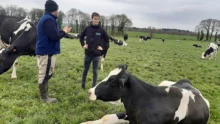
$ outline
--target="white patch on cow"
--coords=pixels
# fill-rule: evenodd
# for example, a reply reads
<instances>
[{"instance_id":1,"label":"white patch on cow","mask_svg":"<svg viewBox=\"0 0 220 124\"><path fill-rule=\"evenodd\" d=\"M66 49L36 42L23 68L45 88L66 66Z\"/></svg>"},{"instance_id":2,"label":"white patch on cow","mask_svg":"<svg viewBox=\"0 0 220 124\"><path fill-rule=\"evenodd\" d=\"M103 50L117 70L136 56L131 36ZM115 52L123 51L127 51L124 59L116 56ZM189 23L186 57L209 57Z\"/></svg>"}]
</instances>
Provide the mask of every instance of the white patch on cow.
<instances>
[{"instance_id":1,"label":"white patch on cow","mask_svg":"<svg viewBox=\"0 0 220 124\"><path fill-rule=\"evenodd\" d=\"M13 66L13 70L11 76L12 79L17 79L16 70L16 65L18 62L17 58L14 62Z\"/></svg>"},{"instance_id":2,"label":"white patch on cow","mask_svg":"<svg viewBox=\"0 0 220 124\"><path fill-rule=\"evenodd\" d=\"M2 48L1 50L0 48L0 53L2 53L5 49L6 48Z\"/></svg>"},{"instance_id":3,"label":"white patch on cow","mask_svg":"<svg viewBox=\"0 0 220 124\"><path fill-rule=\"evenodd\" d=\"M189 93L188 95L189 92L187 90L183 89L182 92L182 98L180 102L180 104L176 112L175 113L174 120L178 117L179 120L177 121L180 121L186 117L188 108L189 100Z\"/></svg>"},{"instance_id":4,"label":"white patch on cow","mask_svg":"<svg viewBox=\"0 0 220 124\"><path fill-rule=\"evenodd\" d=\"M17 33L24 29L27 25L28 21L29 22L31 21L27 20L21 24L19 28L15 31L14 32L15 35L17 35Z\"/></svg>"},{"instance_id":5,"label":"white patch on cow","mask_svg":"<svg viewBox=\"0 0 220 124\"><path fill-rule=\"evenodd\" d=\"M179 107L178 108L176 112L175 113L174 120L178 117L179 120L177 121L180 121L184 119L187 115L189 100L190 96L194 101L195 103L195 99L194 97L195 95L190 91L183 89L182 89L181 93L182 91L182 96Z\"/></svg>"},{"instance_id":6,"label":"white patch on cow","mask_svg":"<svg viewBox=\"0 0 220 124\"><path fill-rule=\"evenodd\" d=\"M29 31L32 27L29 23L26 25L26 27L25 31Z\"/></svg>"},{"instance_id":7,"label":"white patch on cow","mask_svg":"<svg viewBox=\"0 0 220 124\"><path fill-rule=\"evenodd\" d=\"M168 93L169 93L170 89L170 87L168 87L164 90Z\"/></svg>"},{"instance_id":8,"label":"white patch on cow","mask_svg":"<svg viewBox=\"0 0 220 124\"><path fill-rule=\"evenodd\" d=\"M81 124L123 124L121 123L125 124L129 124L129 121L122 119L118 119L117 115L115 114L111 114L103 116L101 119L95 121L91 121L80 123Z\"/></svg>"},{"instance_id":9,"label":"white patch on cow","mask_svg":"<svg viewBox=\"0 0 220 124\"><path fill-rule=\"evenodd\" d=\"M111 77L113 75L117 75L118 74L123 70L121 68L117 68L113 70L112 70L106 78L104 79L98 84L94 87L89 89L88 93L89 95L89 100L94 101L98 98L97 97L95 94L95 90L98 85L102 82L104 82L108 80L110 76Z\"/></svg>"},{"instance_id":10,"label":"white patch on cow","mask_svg":"<svg viewBox=\"0 0 220 124\"><path fill-rule=\"evenodd\" d=\"M116 101L115 101L108 102L115 105L123 105L123 102L122 104L121 99L120 99Z\"/></svg>"},{"instance_id":11,"label":"white patch on cow","mask_svg":"<svg viewBox=\"0 0 220 124\"><path fill-rule=\"evenodd\" d=\"M123 41L123 46L127 46L128 44L127 43Z\"/></svg>"},{"instance_id":12,"label":"white patch on cow","mask_svg":"<svg viewBox=\"0 0 220 124\"><path fill-rule=\"evenodd\" d=\"M18 22L16 23L21 23L23 21L27 20L32 21L30 20L29 20L27 16L25 18Z\"/></svg>"},{"instance_id":13,"label":"white patch on cow","mask_svg":"<svg viewBox=\"0 0 220 124\"><path fill-rule=\"evenodd\" d=\"M161 82L158 86L170 86L176 83L176 82L165 80Z\"/></svg>"}]
</instances>

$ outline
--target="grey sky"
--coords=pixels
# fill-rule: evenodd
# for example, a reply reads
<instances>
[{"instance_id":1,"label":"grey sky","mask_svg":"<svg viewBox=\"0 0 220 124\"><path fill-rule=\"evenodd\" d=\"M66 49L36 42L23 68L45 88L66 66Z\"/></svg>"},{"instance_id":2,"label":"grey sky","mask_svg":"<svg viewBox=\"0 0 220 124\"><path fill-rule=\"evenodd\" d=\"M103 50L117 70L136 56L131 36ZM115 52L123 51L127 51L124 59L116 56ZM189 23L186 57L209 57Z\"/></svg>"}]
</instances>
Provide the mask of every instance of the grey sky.
<instances>
[{"instance_id":1,"label":"grey sky","mask_svg":"<svg viewBox=\"0 0 220 124\"><path fill-rule=\"evenodd\" d=\"M140 27L147 27L152 26L158 28L175 28L189 30L194 31L195 27L200 21L204 19L211 18L220 19L220 0L54 0L58 3L60 10L63 10L65 12L72 8L80 9L82 11L90 14L95 11L107 16L113 14L120 14L124 13L130 18L131 18L133 22L133 26ZM14 4L28 9L35 8L39 8L44 9L44 5L46 0L0 0L0 5L7 6L5 5Z\"/></svg>"}]
</instances>

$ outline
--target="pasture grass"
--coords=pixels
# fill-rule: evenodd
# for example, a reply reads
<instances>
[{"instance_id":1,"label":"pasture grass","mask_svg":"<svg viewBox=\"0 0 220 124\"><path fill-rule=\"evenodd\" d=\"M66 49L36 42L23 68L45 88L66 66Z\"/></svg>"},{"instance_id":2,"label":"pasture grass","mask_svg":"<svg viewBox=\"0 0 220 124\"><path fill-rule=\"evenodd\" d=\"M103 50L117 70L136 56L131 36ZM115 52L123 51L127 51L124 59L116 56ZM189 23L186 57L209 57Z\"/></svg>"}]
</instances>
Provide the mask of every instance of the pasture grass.
<instances>
[{"instance_id":1,"label":"pasture grass","mask_svg":"<svg viewBox=\"0 0 220 124\"><path fill-rule=\"evenodd\" d=\"M78 40L63 39L61 45L61 54L57 56L57 60L54 77L49 82L50 96L58 98L58 103L54 104L46 104L39 101L37 78L37 66L36 57L29 57L27 56L19 58L19 64L17 67L17 75L18 79L14 80L10 79L12 69L0 76L0 124L78 124L81 122L98 119L105 115L124 111L123 106L117 106L106 103L100 101L90 102L87 97L87 92L92 84L92 70L91 66L87 78L86 91L81 89L81 77L83 69L83 62L84 52L80 45ZM104 67L104 71L99 70L98 80L100 81L106 77L111 70L115 68L119 64L128 64L128 70L139 78L153 85L158 85L161 81L166 80L177 81L181 79L186 78L190 80L196 88L198 88L209 101L211 106L211 116L208 124L220 124L220 73L219 69L220 65L220 55L218 54L216 61L202 60L200 58L202 53L207 47L208 43L188 40L182 41L176 44L175 40L166 40L164 44L160 39L153 39L146 42L148 43L139 42L139 38L129 38L127 47L121 47L112 43L107 56ZM192 46L195 43L201 44L203 48L196 48Z\"/></svg>"}]
</instances>

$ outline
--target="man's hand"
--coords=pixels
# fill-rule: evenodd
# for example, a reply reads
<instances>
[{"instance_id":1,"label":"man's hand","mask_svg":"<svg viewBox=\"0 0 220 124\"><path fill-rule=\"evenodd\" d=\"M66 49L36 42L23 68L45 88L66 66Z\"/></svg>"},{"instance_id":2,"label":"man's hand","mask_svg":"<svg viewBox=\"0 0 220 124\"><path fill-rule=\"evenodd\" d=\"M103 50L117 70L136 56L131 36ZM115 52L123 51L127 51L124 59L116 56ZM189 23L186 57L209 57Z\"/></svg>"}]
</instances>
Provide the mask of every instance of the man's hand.
<instances>
[{"instance_id":1,"label":"man's hand","mask_svg":"<svg viewBox=\"0 0 220 124\"><path fill-rule=\"evenodd\" d=\"M70 28L66 26L66 27L63 28L63 30L65 33L69 33L70 32L72 28L70 26Z\"/></svg>"},{"instance_id":2,"label":"man's hand","mask_svg":"<svg viewBox=\"0 0 220 124\"><path fill-rule=\"evenodd\" d=\"M83 47L84 49L88 49L88 45L86 43Z\"/></svg>"},{"instance_id":3,"label":"man's hand","mask_svg":"<svg viewBox=\"0 0 220 124\"><path fill-rule=\"evenodd\" d=\"M100 46L99 45L97 49L99 50L103 50L104 49Z\"/></svg>"}]
</instances>

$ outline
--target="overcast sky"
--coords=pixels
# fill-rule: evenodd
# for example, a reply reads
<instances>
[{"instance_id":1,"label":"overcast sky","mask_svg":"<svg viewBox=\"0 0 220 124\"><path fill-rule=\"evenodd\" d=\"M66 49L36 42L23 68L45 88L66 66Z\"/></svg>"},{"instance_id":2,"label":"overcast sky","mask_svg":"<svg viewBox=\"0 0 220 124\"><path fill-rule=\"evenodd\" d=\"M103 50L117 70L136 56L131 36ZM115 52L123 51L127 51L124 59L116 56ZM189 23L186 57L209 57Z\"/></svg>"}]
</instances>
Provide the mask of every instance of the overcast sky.
<instances>
[{"instance_id":1,"label":"overcast sky","mask_svg":"<svg viewBox=\"0 0 220 124\"><path fill-rule=\"evenodd\" d=\"M220 0L54 0L59 4L59 9L65 12L72 8L75 8L90 14L95 11L101 14L107 16L113 14L126 14L130 18L131 18L133 22L133 26L140 27L147 27L152 26L158 28L173 28L189 30L194 31L196 25L198 25L200 21L204 19L211 18L220 19ZM34 8L39 8L44 9L44 5L47 0L0 0L0 5L6 6L7 5L12 4L29 9Z\"/></svg>"}]
</instances>

